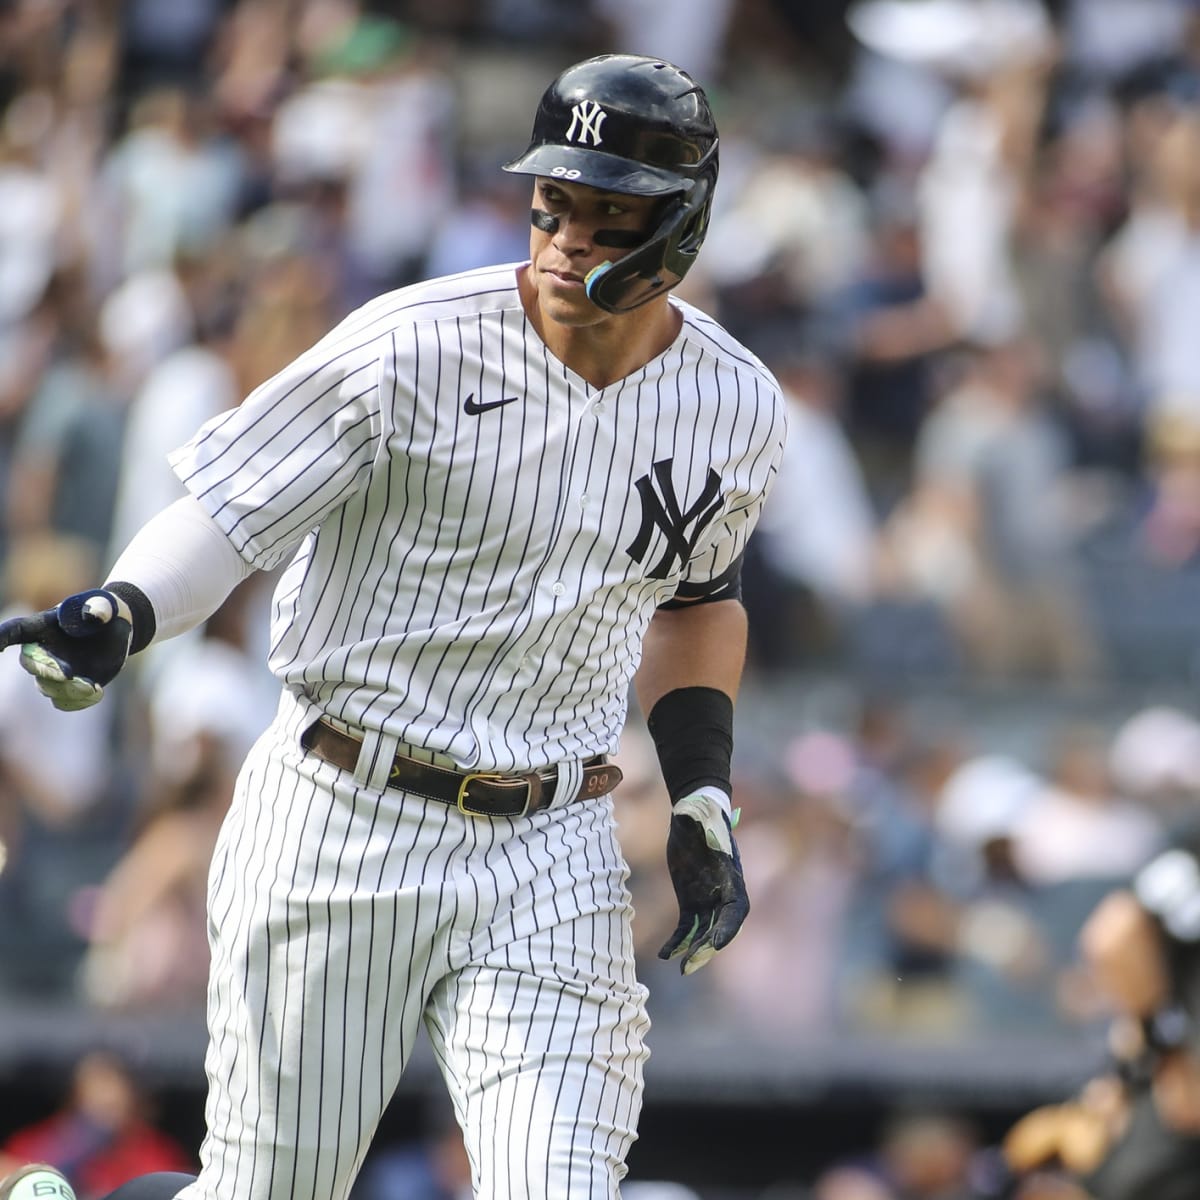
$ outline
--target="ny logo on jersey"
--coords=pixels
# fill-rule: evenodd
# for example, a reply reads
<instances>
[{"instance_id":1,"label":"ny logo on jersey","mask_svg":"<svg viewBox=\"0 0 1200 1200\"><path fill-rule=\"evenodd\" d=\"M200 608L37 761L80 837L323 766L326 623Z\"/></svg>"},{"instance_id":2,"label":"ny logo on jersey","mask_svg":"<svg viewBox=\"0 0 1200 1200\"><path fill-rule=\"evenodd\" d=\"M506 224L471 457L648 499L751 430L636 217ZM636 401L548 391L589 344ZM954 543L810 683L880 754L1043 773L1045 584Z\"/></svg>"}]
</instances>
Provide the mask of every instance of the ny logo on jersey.
<instances>
[{"instance_id":1,"label":"ny logo on jersey","mask_svg":"<svg viewBox=\"0 0 1200 1200\"><path fill-rule=\"evenodd\" d=\"M590 139L591 145L598 146L602 143L601 128L607 114L596 101L585 100L573 106L571 122L565 136L568 142L577 141L582 145L587 145Z\"/></svg>"},{"instance_id":2,"label":"ny logo on jersey","mask_svg":"<svg viewBox=\"0 0 1200 1200\"><path fill-rule=\"evenodd\" d=\"M720 479L715 470L710 467L702 493L687 510L683 512L675 491L671 475L673 460L669 458L653 463L653 481L648 473L635 482L642 504L641 524L637 536L625 551L638 563L646 556L651 536L657 527L667 536L667 546L659 560L648 573L650 578L662 579L668 576L677 557L682 566L689 558L701 533L712 521L721 507L723 498L719 494Z\"/></svg>"}]
</instances>

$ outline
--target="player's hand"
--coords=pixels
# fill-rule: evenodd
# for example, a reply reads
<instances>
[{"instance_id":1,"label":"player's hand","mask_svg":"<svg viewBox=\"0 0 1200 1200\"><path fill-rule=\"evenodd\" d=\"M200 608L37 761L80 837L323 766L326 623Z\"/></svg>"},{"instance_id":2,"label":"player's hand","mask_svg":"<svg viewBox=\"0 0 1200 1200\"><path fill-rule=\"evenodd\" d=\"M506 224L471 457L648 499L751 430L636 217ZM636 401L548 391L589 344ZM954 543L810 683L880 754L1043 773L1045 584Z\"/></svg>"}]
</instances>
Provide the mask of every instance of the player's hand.
<instances>
[{"instance_id":1,"label":"player's hand","mask_svg":"<svg viewBox=\"0 0 1200 1200\"><path fill-rule=\"evenodd\" d=\"M719 801L702 791L680 798L673 807L667 846L667 864L681 913L678 926L659 952L660 959L681 958L681 972L689 975L708 963L715 954L733 939L747 916L750 907L738 851L732 833L733 823Z\"/></svg>"},{"instance_id":2,"label":"player's hand","mask_svg":"<svg viewBox=\"0 0 1200 1200\"><path fill-rule=\"evenodd\" d=\"M1103 1076L1089 1082L1078 1099L1062 1103L1044 1105L1024 1115L1007 1133L1002 1144L1004 1158L1013 1172L1022 1173L1057 1164L1076 1175L1088 1175L1100 1165L1126 1121L1127 1107L1122 1086L1116 1078Z\"/></svg>"},{"instance_id":3,"label":"player's hand","mask_svg":"<svg viewBox=\"0 0 1200 1200\"><path fill-rule=\"evenodd\" d=\"M19 617L0 623L0 650L16 644L21 645L21 666L36 679L38 688L60 711L78 711L99 702L104 687L120 671L128 655L132 632L132 615L125 601L108 590L96 589L66 597L57 607L31 616Z\"/></svg>"}]
</instances>

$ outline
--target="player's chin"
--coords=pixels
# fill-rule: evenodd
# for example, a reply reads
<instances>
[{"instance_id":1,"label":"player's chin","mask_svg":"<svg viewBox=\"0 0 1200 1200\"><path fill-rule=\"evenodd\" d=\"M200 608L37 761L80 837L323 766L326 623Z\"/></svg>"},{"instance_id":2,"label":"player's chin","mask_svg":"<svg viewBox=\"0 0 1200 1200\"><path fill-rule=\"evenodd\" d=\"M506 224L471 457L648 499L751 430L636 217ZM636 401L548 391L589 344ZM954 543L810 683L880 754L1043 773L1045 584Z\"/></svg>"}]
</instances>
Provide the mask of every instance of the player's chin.
<instances>
[{"instance_id":1,"label":"player's chin","mask_svg":"<svg viewBox=\"0 0 1200 1200\"><path fill-rule=\"evenodd\" d=\"M544 315L558 324L575 327L581 327L594 324L604 319L605 313L591 302L582 288L564 295L552 289L539 293L539 304Z\"/></svg>"}]
</instances>

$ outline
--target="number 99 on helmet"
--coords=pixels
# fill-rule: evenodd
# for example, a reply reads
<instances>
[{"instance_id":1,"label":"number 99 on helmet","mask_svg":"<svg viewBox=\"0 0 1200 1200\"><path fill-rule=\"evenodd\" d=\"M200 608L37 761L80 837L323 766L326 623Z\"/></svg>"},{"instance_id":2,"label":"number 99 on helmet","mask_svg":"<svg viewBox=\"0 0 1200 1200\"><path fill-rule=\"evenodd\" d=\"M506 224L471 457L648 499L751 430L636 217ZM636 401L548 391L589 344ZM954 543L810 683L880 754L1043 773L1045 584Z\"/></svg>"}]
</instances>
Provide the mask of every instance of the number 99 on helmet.
<instances>
[{"instance_id":1,"label":"number 99 on helmet","mask_svg":"<svg viewBox=\"0 0 1200 1200\"><path fill-rule=\"evenodd\" d=\"M587 278L587 295L598 307L613 313L629 312L678 284L693 264L707 231L718 168L718 134L704 90L685 72L665 61L641 56L612 54L591 58L566 69L545 91L536 112L530 144L523 154L503 166L508 172L563 179L616 193L661 197L650 230L623 258L596 267Z\"/></svg>"}]
</instances>

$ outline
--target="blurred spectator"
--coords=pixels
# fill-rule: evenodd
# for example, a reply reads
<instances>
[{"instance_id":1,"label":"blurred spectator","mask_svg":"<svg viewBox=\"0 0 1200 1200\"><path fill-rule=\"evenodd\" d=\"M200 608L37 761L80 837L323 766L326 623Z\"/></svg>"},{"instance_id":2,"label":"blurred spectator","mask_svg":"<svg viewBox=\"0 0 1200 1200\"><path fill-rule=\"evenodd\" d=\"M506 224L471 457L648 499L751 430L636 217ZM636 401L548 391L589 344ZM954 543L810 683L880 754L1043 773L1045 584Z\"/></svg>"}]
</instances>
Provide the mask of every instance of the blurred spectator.
<instances>
[{"instance_id":1,"label":"blurred spectator","mask_svg":"<svg viewBox=\"0 0 1200 1200\"><path fill-rule=\"evenodd\" d=\"M1064 5L1063 30L1067 61L1087 79L1108 84L1130 78L1139 67L1164 60L1177 53L1187 34L1190 4L1179 0L1068 0Z\"/></svg>"},{"instance_id":2,"label":"blurred spectator","mask_svg":"<svg viewBox=\"0 0 1200 1200\"><path fill-rule=\"evenodd\" d=\"M128 0L119 8L122 89L127 94L137 94L166 82L199 84L205 77L207 54L217 33L221 17L230 0L176 0L165 6L154 0Z\"/></svg>"},{"instance_id":3,"label":"blurred spectator","mask_svg":"<svg viewBox=\"0 0 1200 1200\"><path fill-rule=\"evenodd\" d=\"M1116 792L1109 768L1106 738L1102 731L1077 726L1061 729L1051 748L1047 784L1020 816L1014 828L1014 854L1022 872L1034 884L1049 885L1075 879L1119 879L1128 876L1144 865L1160 846L1165 833L1159 817Z\"/></svg>"},{"instance_id":4,"label":"blurred spectator","mask_svg":"<svg viewBox=\"0 0 1200 1200\"><path fill-rule=\"evenodd\" d=\"M973 347L964 359L962 376L923 423L917 446L915 484L910 497L891 515L883 534L882 586L885 591L922 596L935 602L947 616L973 669L989 679L1041 674L1064 679L1086 679L1098 669L1098 652L1087 626L1071 567L1072 528L1069 521L1067 449L1062 434L1044 408L1033 350L1028 338L1018 337Z\"/></svg>"},{"instance_id":5,"label":"blurred spectator","mask_svg":"<svg viewBox=\"0 0 1200 1200\"><path fill-rule=\"evenodd\" d=\"M846 381L846 419L878 511L887 513L912 485L912 458L916 436L934 400L934 367L939 353L953 345L956 335L950 315L926 287L920 224L913 190L902 178L885 176L877 181L870 194L871 209L870 244L864 261L844 288L830 296L818 319L817 329L826 328L840 354Z\"/></svg>"},{"instance_id":6,"label":"blurred spectator","mask_svg":"<svg viewBox=\"0 0 1200 1200\"><path fill-rule=\"evenodd\" d=\"M720 78L725 58L725 39L736 7L735 0L658 0L652 5L639 0L594 0L592 7L595 13L608 27L608 36L602 40L614 52L659 55L689 72L694 78L715 81Z\"/></svg>"},{"instance_id":7,"label":"blurred spectator","mask_svg":"<svg viewBox=\"0 0 1200 1200\"><path fill-rule=\"evenodd\" d=\"M235 143L219 137L208 110L198 98L177 87L163 87L139 97L131 114L129 129L108 153L100 171L101 204L107 205L109 252L115 255L114 266L122 277L142 271L168 268L182 251L194 255L209 250L232 218L241 188L242 165Z\"/></svg>"},{"instance_id":8,"label":"blurred spectator","mask_svg":"<svg viewBox=\"0 0 1200 1200\"><path fill-rule=\"evenodd\" d=\"M30 704L29 680L15 651L0 656L0 992L51 992L64 986L77 953L78 942L70 926L69 905L79 885L80 860L66 851L76 837L103 847L108 842L97 827L103 823L120 829L120 803L110 805L118 773L113 744L115 710L64 714L47 704ZM3 576L5 604L8 615L44 610L88 584L97 568L93 547L81 541L43 532L18 539L6 554Z\"/></svg>"},{"instance_id":9,"label":"blurred spectator","mask_svg":"<svg viewBox=\"0 0 1200 1200\"><path fill-rule=\"evenodd\" d=\"M0 1147L0 1177L28 1162L43 1162L58 1168L70 1181L79 1200L97 1200L135 1176L152 1171L194 1171L193 1154L154 1125L149 1094L128 1062L117 1053L100 1049L85 1054L73 1069L69 1090L61 1106L50 1117L13 1132Z\"/></svg>"},{"instance_id":10,"label":"blurred spectator","mask_svg":"<svg viewBox=\"0 0 1200 1200\"><path fill-rule=\"evenodd\" d=\"M1200 793L1200 722L1193 714L1167 704L1156 704L1141 709L1121 723L1114 733L1109 750L1109 771L1115 788L1162 820L1169 833L1181 823L1193 820Z\"/></svg>"},{"instance_id":11,"label":"blurred spectator","mask_svg":"<svg viewBox=\"0 0 1200 1200\"><path fill-rule=\"evenodd\" d=\"M241 401L241 394L232 359L235 315L230 306L223 309L213 306L208 312L197 312L195 338L169 353L149 370L129 407L117 464L117 485L111 538L105 547L106 561L111 561L144 521L184 494L183 486L170 468L166 456L183 443L209 418Z\"/></svg>"},{"instance_id":12,"label":"blurred spectator","mask_svg":"<svg viewBox=\"0 0 1200 1200\"><path fill-rule=\"evenodd\" d=\"M1144 419L1149 437L1167 454L1176 445L1186 453L1200 421L1200 357L1193 334L1200 307L1200 174L1195 166L1200 143L1200 113L1192 106L1179 106L1168 96L1153 94L1131 108L1128 140L1133 176L1128 217L1112 239L1098 265L1100 279L1128 342L1145 407ZM1169 509L1171 495L1163 497Z\"/></svg>"},{"instance_id":13,"label":"blurred spectator","mask_svg":"<svg viewBox=\"0 0 1200 1200\"><path fill-rule=\"evenodd\" d=\"M131 394L141 385L149 371L168 354L186 344L192 332L193 314L183 285L173 266L166 268L154 268L132 274L105 295L99 309L99 331L106 348L115 361L117 383Z\"/></svg>"},{"instance_id":14,"label":"blurred spectator","mask_svg":"<svg viewBox=\"0 0 1200 1200\"><path fill-rule=\"evenodd\" d=\"M154 808L133 836L130 845L96 893L85 925L90 945L81 967L81 991L86 1000L100 1007L135 1010L172 1008L199 1011L204 1003L208 961L207 930L204 908L208 871L218 830L232 794L232 781L218 748L205 741L194 750L199 760L182 780L155 793Z\"/></svg>"},{"instance_id":15,"label":"blurred spectator","mask_svg":"<svg viewBox=\"0 0 1200 1200\"><path fill-rule=\"evenodd\" d=\"M266 647L254 644L271 600L273 575L244 580L194 636L183 639L175 653L161 655L148 665L142 684L145 690L150 738L146 762L157 780L171 787L184 783L210 759L221 774L233 774L274 714L279 700L279 683L265 665Z\"/></svg>"},{"instance_id":16,"label":"blurred spectator","mask_svg":"<svg viewBox=\"0 0 1200 1200\"><path fill-rule=\"evenodd\" d=\"M1014 277L1027 327L1044 363L1044 385L1069 437L1077 464L1125 474L1136 469L1141 442L1141 407L1132 382L1128 356L1121 345L1111 311L1095 285L1096 262L1105 241L1126 213L1123 115L1114 100L1100 96L1072 97L1069 92L1049 105L1042 134L1035 149L1015 216L1012 243Z\"/></svg>"},{"instance_id":17,"label":"blurred spectator","mask_svg":"<svg viewBox=\"0 0 1200 1200\"><path fill-rule=\"evenodd\" d=\"M432 277L451 274L489 264L524 261L528 256L529 245L523 218L529 204L528 185L522 178L509 175L497 176L490 162L485 169L469 171L464 197L445 213L430 243L423 270Z\"/></svg>"},{"instance_id":18,"label":"blurred spectator","mask_svg":"<svg viewBox=\"0 0 1200 1200\"><path fill-rule=\"evenodd\" d=\"M37 161L33 139L44 132L34 97L21 98L9 106L0 125L0 327L8 326L30 313L44 292L57 266L57 248L63 215L63 200L54 182Z\"/></svg>"},{"instance_id":19,"label":"blurred spectator","mask_svg":"<svg viewBox=\"0 0 1200 1200\"><path fill-rule=\"evenodd\" d=\"M244 293L237 311L230 355L240 395L244 396L313 344L344 314L339 308L337 266L313 250L304 237L305 212L295 213L274 205L261 211L243 230L244 237L240 249L245 257Z\"/></svg>"},{"instance_id":20,"label":"blurred spectator","mask_svg":"<svg viewBox=\"0 0 1200 1200\"><path fill-rule=\"evenodd\" d=\"M989 754L967 759L948 777L939 797L937 826L945 845L934 879L940 886L938 898L928 908L925 928L938 938L937 908L945 922L940 935L956 958L953 972L974 1028L995 1030L1050 1029L1058 1023L1056 978L1071 938L1058 937L1037 889L1018 858L1016 835L1044 788L1044 782L1020 762L1005 755Z\"/></svg>"},{"instance_id":21,"label":"blurred spectator","mask_svg":"<svg viewBox=\"0 0 1200 1200\"><path fill-rule=\"evenodd\" d=\"M838 419L839 385L832 366L816 352L795 347L767 357L789 401L789 437L779 475L754 536L745 591L751 618L752 653L763 671L788 670L828 656L840 643L847 614L864 606L874 588L875 518L860 467Z\"/></svg>"},{"instance_id":22,"label":"blurred spectator","mask_svg":"<svg viewBox=\"0 0 1200 1200\"><path fill-rule=\"evenodd\" d=\"M329 43L314 46L309 66L314 77L280 105L274 128L276 164L282 183L290 189L321 182L340 182L346 188L345 247L362 281L360 293L346 299L355 305L380 292L412 281L420 270L430 237L456 196L452 140L454 96L438 44L420 39L394 19L365 14L332 35Z\"/></svg>"},{"instance_id":23,"label":"blurred spectator","mask_svg":"<svg viewBox=\"0 0 1200 1200\"><path fill-rule=\"evenodd\" d=\"M125 425L128 400L113 352L101 339L92 313L73 319L65 317L56 350L24 412L16 434L13 462L5 494L6 521L12 534L49 531L77 538L90 544L98 561L107 550L121 464L119 449Z\"/></svg>"},{"instance_id":24,"label":"blurred spectator","mask_svg":"<svg viewBox=\"0 0 1200 1200\"><path fill-rule=\"evenodd\" d=\"M221 824L231 800L236 772L247 750L272 717L278 688L243 644L246 607L254 604L262 589L240 587L206 625L204 637L186 642L176 653L153 665L147 685L150 737L143 809L129 845L91 899L86 925L89 947L80 972L84 997L98 1006L118 1009L203 1008L207 981L208 951L205 903L210 862Z\"/></svg>"},{"instance_id":25,"label":"blurred spectator","mask_svg":"<svg viewBox=\"0 0 1200 1200\"><path fill-rule=\"evenodd\" d=\"M938 74L953 83L958 93L939 117L933 142L920 165L919 193L925 277L931 292L966 338L990 340L1022 323L1022 312L1008 254L1014 221L1044 108L1045 91L1053 61L1053 30L1041 0L862 0L851 9L850 24L857 37L875 52Z\"/></svg>"},{"instance_id":26,"label":"blurred spectator","mask_svg":"<svg viewBox=\"0 0 1200 1200\"><path fill-rule=\"evenodd\" d=\"M935 1112L898 1112L891 1117L881 1137L878 1152L865 1162L838 1164L822 1174L814 1183L813 1200L969 1200L978 1195L973 1184L973 1170L979 1154L979 1134L967 1120Z\"/></svg>"},{"instance_id":27,"label":"blurred spectator","mask_svg":"<svg viewBox=\"0 0 1200 1200\"><path fill-rule=\"evenodd\" d=\"M843 919L856 872L855 848L846 807L855 767L854 756L847 742L831 734L816 731L795 738L782 755L788 785L771 809L759 811L739 825L738 841L755 916L711 966L711 984L723 1007L762 1037L789 1036L833 1028L836 1005L836 968L843 931Z\"/></svg>"},{"instance_id":28,"label":"blurred spectator","mask_svg":"<svg viewBox=\"0 0 1200 1200\"><path fill-rule=\"evenodd\" d=\"M933 735L915 733L908 714L893 700L873 697L864 703L854 725L858 757L850 803L859 858L854 890L848 905L838 982L840 1024L898 1030L960 1028L965 1017L951 977L954 948L929 934L926 914L939 914L944 903L934 874L940 843L934 819L941 788L964 754L959 733L952 728L941 728Z\"/></svg>"},{"instance_id":29,"label":"blurred spectator","mask_svg":"<svg viewBox=\"0 0 1200 1200\"><path fill-rule=\"evenodd\" d=\"M1143 465L1149 489L1148 501L1138 532L1139 547L1151 563L1169 569L1184 569L1200 560L1200 422L1188 416L1164 415L1151 421L1146 431Z\"/></svg>"},{"instance_id":30,"label":"blurred spectator","mask_svg":"<svg viewBox=\"0 0 1200 1200\"><path fill-rule=\"evenodd\" d=\"M754 350L771 334L786 332L790 314L798 314L845 287L859 269L867 249L867 203L859 186L841 164L831 116L822 112L785 110L757 135L765 152L715 217L705 246L705 276L726 294L719 318ZM739 310L742 301L765 293L766 310L752 315Z\"/></svg>"}]
</instances>

